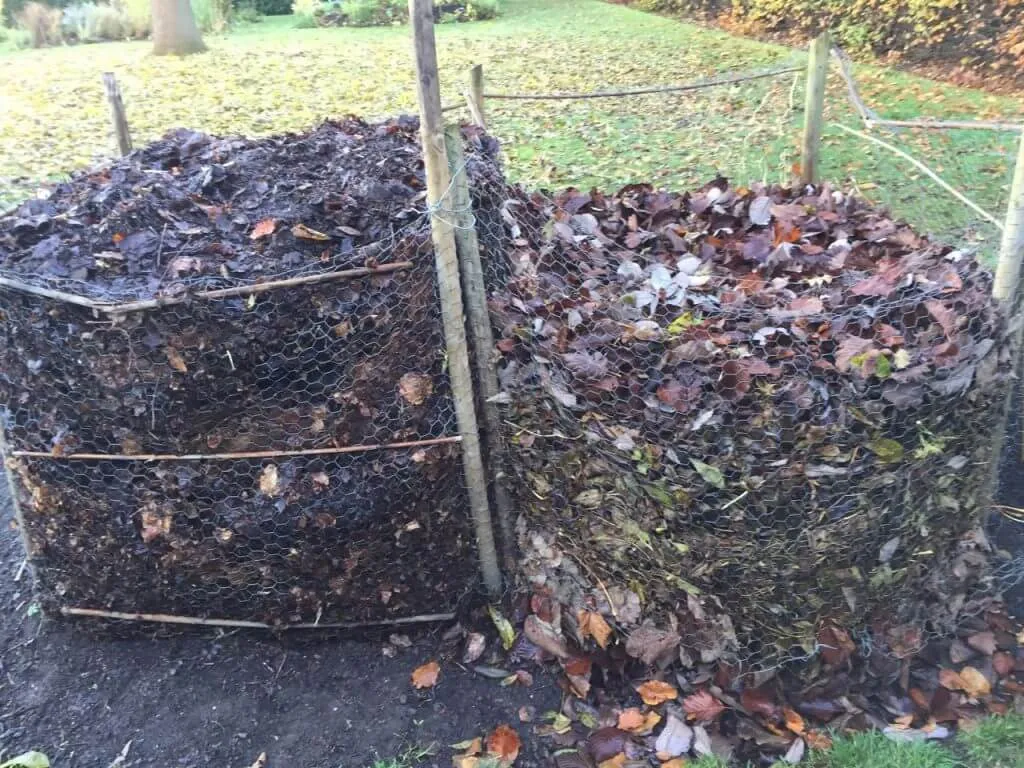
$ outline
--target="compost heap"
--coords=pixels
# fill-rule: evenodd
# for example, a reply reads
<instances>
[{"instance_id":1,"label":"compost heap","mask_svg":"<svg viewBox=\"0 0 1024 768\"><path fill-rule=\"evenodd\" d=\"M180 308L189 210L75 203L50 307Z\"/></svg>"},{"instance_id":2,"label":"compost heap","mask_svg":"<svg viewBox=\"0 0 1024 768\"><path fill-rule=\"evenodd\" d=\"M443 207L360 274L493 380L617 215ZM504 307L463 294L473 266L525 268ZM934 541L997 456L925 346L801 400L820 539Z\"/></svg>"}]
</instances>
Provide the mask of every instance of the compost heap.
<instances>
[{"instance_id":1,"label":"compost heap","mask_svg":"<svg viewBox=\"0 0 1024 768\"><path fill-rule=\"evenodd\" d=\"M1003 320L990 298L991 276L965 253L932 243L861 201L833 189L736 188L719 178L693 194L675 195L632 184L613 196L569 190L551 200L536 196L517 199L511 282L492 297L519 489L524 570L534 589L560 599L570 623L596 610L631 636L626 651L650 664L680 658L686 665L717 660L755 665L823 653L834 662L848 656L856 641L905 650L930 632L947 631L966 610L985 559L970 542L987 491L988 461L1009 368Z\"/></svg>"},{"instance_id":2,"label":"compost heap","mask_svg":"<svg viewBox=\"0 0 1024 768\"><path fill-rule=\"evenodd\" d=\"M359 620L433 611L463 595L475 570L457 451L454 413L447 380L416 120L402 119L374 126L351 118L302 134L251 140L177 131L105 169L82 175L0 219L0 273L6 279L65 295L51 298L8 288L0 289L0 394L33 564L49 604L276 621ZM493 141L468 132L469 174L479 188L504 188ZM388 443L418 443L446 438L450 441L390 450L331 453L332 449ZM310 280L259 293L229 290L296 277ZM346 269L368 273L352 279L319 279ZM481 221L499 205L478 198ZM119 455L120 460L73 458L82 454ZM202 293L224 289L227 296L203 299ZM132 311L137 301L166 304Z\"/></svg>"}]
</instances>

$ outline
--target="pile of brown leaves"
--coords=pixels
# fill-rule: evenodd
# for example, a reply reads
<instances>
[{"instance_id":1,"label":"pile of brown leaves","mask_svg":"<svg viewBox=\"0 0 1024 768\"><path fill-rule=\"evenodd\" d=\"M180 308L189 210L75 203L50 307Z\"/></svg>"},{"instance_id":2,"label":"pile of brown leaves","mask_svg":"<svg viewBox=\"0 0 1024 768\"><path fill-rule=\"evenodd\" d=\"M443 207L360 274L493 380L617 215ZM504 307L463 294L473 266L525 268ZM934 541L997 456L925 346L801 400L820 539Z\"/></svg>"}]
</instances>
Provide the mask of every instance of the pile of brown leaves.
<instances>
[{"instance_id":1,"label":"pile of brown leaves","mask_svg":"<svg viewBox=\"0 0 1024 768\"><path fill-rule=\"evenodd\" d=\"M761 664L822 653L822 627L833 624L859 636L880 621L882 630L912 624L941 635L983 607L967 598L984 574L984 544L972 535L983 503L990 443L1009 370L1003 320L990 297L990 276L970 255L931 242L855 198L833 189L735 188L719 177L693 194L675 195L632 184L613 196L569 190L549 200L538 196L514 201L512 280L492 296L520 488L525 576L573 609L595 612L634 633L649 621L678 642L641 652L645 662L678 657L687 666L720 661Z\"/></svg>"}]
</instances>

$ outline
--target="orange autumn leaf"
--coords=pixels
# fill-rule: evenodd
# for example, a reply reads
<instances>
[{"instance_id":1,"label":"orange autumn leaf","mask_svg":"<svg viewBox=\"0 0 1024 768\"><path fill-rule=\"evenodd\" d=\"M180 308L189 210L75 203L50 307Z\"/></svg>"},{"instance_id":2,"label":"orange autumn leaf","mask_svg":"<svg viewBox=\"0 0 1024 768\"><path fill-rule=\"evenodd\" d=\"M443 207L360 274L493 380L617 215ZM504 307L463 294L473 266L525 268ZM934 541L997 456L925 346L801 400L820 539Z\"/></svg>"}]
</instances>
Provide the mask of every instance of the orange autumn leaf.
<instances>
[{"instance_id":1,"label":"orange autumn leaf","mask_svg":"<svg viewBox=\"0 0 1024 768\"><path fill-rule=\"evenodd\" d=\"M519 754L521 742L517 732L507 724L498 726L487 738L487 751L489 755L496 758L505 765L512 765Z\"/></svg>"},{"instance_id":2,"label":"orange autumn leaf","mask_svg":"<svg viewBox=\"0 0 1024 768\"><path fill-rule=\"evenodd\" d=\"M973 698L988 695L991 691L991 684L985 676L977 669L968 665L960 671L960 677L964 684L963 690L969 696Z\"/></svg>"},{"instance_id":3,"label":"orange autumn leaf","mask_svg":"<svg viewBox=\"0 0 1024 768\"><path fill-rule=\"evenodd\" d=\"M832 739L826 734L813 730L805 733L803 736L808 745L813 749L822 750L830 749L832 745Z\"/></svg>"},{"instance_id":4,"label":"orange autumn leaf","mask_svg":"<svg viewBox=\"0 0 1024 768\"><path fill-rule=\"evenodd\" d=\"M122 233L116 233L112 235L112 240L115 244L119 244L121 242L125 239L125 235Z\"/></svg>"},{"instance_id":5,"label":"orange autumn leaf","mask_svg":"<svg viewBox=\"0 0 1024 768\"><path fill-rule=\"evenodd\" d=\"M599 763L597 768L624 768L627 759L624 753L620 752L613 757Z\"/></svg>"},{"instance_id":6,"label":"orange autumn leaf","mask_svg":"<svg viewBox=\"0 0 1024 768\"><path fill-rule=\"evenodd\" d=\"M650 706L658 706L666 701L676 699L678 695L676 688L670 684L662 681L652 680L639 685L636 689L644 703Z\"/></svg>"},{"instance_id":7,"label":"orange autumn leaf","mask_svg":"<svg viewBox=\"0 0 1024 768\"><path fill-rule=\"evenodd\" d=\"M578 621L583 638L592 637L602 650L606 648L612 633L611 627L600 613L584 611L580 611L578 615Z\"/></svg>"},{"instance_id":8,"label":"orange autumn leaf","mask_svg":"<svg viewBox=\"0 0 1024 768\"><path fill-rule=\"evenodd\" d=\"M250 239L255 240L272 235L276 227L276 220L272 218L268 218L258 222L250 234Z\"/></svg>"},{"instance_id":9,"label":"orange autumn leaf","mask_svg":"<svg viewBox=\"0 0 1024 768\"><path fill-rule=\"evenodd\" d=\"M944 668L939 670L938 678L939 684L944 688L951 690L963 690L965 684L959 673L952 669Z\"/></svg>"},{"instance_id":10,"label":"orange autumn leaf","mask_svg":"<svg viewBox=\"0 0 1024 768\"><path fill-rule=\"evenodd\" d=\"M439 664L435 661L430 661L414 670L411 677L413 686L418 689L430 688L437 684L440 671Z\"/></svg>"},{"instance_id":11,"label":"orange autumn leaf","mask_svg":"<svg viewBox=\"0 0 1024 768\"><path fill-rule=\"evenodd\" d=\"M644 715L639 708L628 708L620 713L618 717L617 726L620 730L633 731L641 727L645 720Z\"/></svg>"},{"instance_id":12,"label":"orange autumn leaf","mask_svg":"<svg viewBox=\"0 0 1024 768\"><path fill-rule=\"evenodd\" d=\"M786 727L795 734L799 735L803 735L806 727L804 720L797 712L785 706L782 711Z\"/></svg>"},{"instance_id":13,"label":"orange autumn leaf","mask_svg":"<svg viewBox=\"0 0 1024 768\"><path fill-rule=\"evenodd\" d=\"M686 762L682 757L676 757L662 763L660 768L685 768Z\"/></svg>"}]
</instances>

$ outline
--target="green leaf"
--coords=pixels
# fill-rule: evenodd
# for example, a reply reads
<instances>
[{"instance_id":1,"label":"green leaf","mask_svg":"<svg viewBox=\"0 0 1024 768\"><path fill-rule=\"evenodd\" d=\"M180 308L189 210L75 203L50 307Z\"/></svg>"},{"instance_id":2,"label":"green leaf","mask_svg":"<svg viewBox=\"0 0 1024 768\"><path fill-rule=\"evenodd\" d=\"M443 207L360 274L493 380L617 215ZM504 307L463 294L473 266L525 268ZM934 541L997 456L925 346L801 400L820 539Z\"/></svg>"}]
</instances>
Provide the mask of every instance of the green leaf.
<instances>
[{"instance_id":1,"label":"green leaf","mask_svg":"<svg viewBox=\"0 0 1024 768\"><path fill-rule=\"evenodd\" d=\"M46 755L37 751L29 751L12 759L0 764L0 768L50 768L50 761Z\"/></svg>"},{"instance_id":2,"label":"green leaf","mask_svg":"<svg viewBox=\"0 0 1024 768\"><path fill-rule=\"evenodd\" d=\"M514 629L510 622L503 616L497 608L489 605L488 612L492 621L498 632L505 650L511 649L515 641L516 634Z\"/></svg>"},{"instance_id":3,"label":"green leaf","mask_svg":"<svg viewBox=\"0 0 1024 768\"><path fill-rule=\"evenodd\" d=\"M701 323L701 318L688 311L675 318L669 325L666 330L669 335L678 335L682 333L686 330Z\"/></svg>"},{"instance_id":4,"label":"green leaf","mask_svg":"<svg viewBox=\"0 0 1024 768\"><path fill-rule=\"evenodd\" d=\"M867 445L868 449L874 453L882 463L895 463L902 460L904 455L904 448L898 441L888 438L878 438Z\"/></svg>"},{"instance_id":5,"label":"green leaf","mask_svg":"<svg viewBox=\"0 0 1024 768\"><path fill-rule=\"evenodd\" d=\"M719 489L725 489L725 480L723 475L720 470L715 467L695 459L690 459L691 463L704 480L711 485Z\"/></svg>"},{"instance_id":6,"label":"green leaf","mask_svg":"<svg viewBox=\"0 0 1024 768\"><path fill-rule=\"evenodd\" d=\"M887 356L883 354L878 356L876 359L875 375L879 378L886 379L892 374L892 364Z\"/></svg>"}]
</instances>

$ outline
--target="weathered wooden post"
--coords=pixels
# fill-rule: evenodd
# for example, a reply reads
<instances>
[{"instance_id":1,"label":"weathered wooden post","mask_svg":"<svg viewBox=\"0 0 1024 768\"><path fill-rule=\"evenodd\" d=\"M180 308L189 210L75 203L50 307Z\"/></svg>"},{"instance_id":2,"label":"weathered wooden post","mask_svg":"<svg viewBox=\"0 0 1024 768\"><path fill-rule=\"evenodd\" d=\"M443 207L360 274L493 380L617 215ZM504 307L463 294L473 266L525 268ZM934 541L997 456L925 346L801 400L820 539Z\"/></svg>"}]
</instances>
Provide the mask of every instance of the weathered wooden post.
<instances>
[{"instance_id":1,"label":"weathered wooden post","mask_svg":"<svg viewBox=\"0 0 1024 768\"><path fill-rule=\"evenodd\" d=\"M993 286L993 296L999 301L1013 307L1019 291L1021 263L1024 258L1024 132L1019 140L1015 170L1002 237L998 263Z\"/></svg>"},{"instance_id":2,"label":"weathered wooden post","mask_svg":"<svg viewBox=\"0 0 1024 768\"><path fill-rule=\"evenodd\" d=\"M451 194L456 243L469 326L485 427L485 437L491 474L494 506L501 533L502 552L507 567L513 567L514 535L511 519L511 501L504 483L504 449L500 413L493 398L501 393L495 366L496 348L487 305L487 294L473 209L460 127L451 124L444 131L450 171L452 175Z\"/></svg>"},{"instance_id":3,"label":"weathered wooden post","mask_svg":"<svg viewBox=\"0 0 1024 768\"><path fill-rule=\"evenodd\" d=\"M470 84L469 89L466 95L468 107L474 122L478 127L486 129L486 121L484 103L484 88L483 69L482 65L477 64L470 71Z\"/></svg>"},{"instance_id":4,"label":"weathered wooden post","mask_svg":"<svg viewBox=\"0 0 1024 768\"><path fill-rule=\"evenodd\" d=\"M487 492L487 480L482 459L464 320L462 292L454 231L450 218L454 209L450 194L451 178L445 145L431 0L409 0L410 18L414 36L422 148L427 182L427 197L431 212L431 228L447 353L448 369L461 439L461 454L484 584L493 597L501 593L501 577L494 539Z\"/></svg>"},{"instance_id":5,"label":"weathered wooden post","mask_svg":"<svg viewBox=\"0 0 1024 768\"><path fill-rule=\"evenodd\" d=\"M831 34L826 30L813 40L810 46L807 73L804 125L800 170L801 182L806 185L818 182L820 149L824 117L825 91L830 57L831 41Z\"/></svg>"},{"instance_id":6,"label":"weathered wooden post","mask_svg":"<svg viewBox=\"0 0 1024 768\"><path fill-rule=\"evenodd\" d=\"M132 150L132 144L124 106L120 90L114 73L108 72L102 74L102 79L107 99L110 107L112 124L118 146L119 151L122 156L128 155Z\"/></svg>"}]
</instances>

